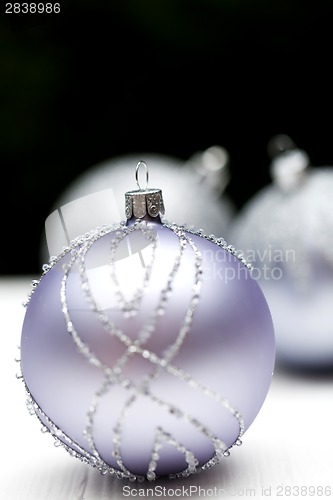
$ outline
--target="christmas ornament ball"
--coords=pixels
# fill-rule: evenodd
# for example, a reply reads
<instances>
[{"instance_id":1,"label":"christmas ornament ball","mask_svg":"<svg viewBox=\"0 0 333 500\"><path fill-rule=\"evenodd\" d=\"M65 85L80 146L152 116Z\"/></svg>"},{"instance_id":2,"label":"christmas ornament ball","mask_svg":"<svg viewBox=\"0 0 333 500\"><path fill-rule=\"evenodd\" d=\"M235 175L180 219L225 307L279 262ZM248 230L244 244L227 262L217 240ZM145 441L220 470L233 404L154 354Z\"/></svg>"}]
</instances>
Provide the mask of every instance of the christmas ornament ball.
<instances>
[{"instance_id":1,"label":"christmas ornament ball","mask_svg":"<svg viewBox=\"0 0 333 500\"><path fill-rule=\"evenodd\" d=\"M329 166L312 166L308 154L297 147L289 137L281 134L272 138L269 144L273 150L270 168L272 182L253 196L233 220L229 234L232 240L243 252L248 261L254 265L252 275L260 284L269 305L274 324L276 340L276 359L282 367L303 370L325 370L333 368L333 255L332 251L333 237L332 199L333 187L333 168Z\"/></svg>"},{"instance_id":2,"label":"christmas ornament ball","mask_svg":"<svg viewBox=\"0 0 333 500\"><path fill-rule=\"evenodd\" d=\"M126 222L95 229L77 238L45 267L40 279L35 281L27 301L21 341L21 362L22 376L28 395L28 407L34 410L42 425L70 454L102 472L133 480L184 477L217 464L223 456L228 456L232 447L241 444L241 438L258 414L269 390L275 362L275 338L270 312L263 294L246 263L224 240L165 221L161 190L140 189L126 193Z\"/></svg>"}]
</instances>

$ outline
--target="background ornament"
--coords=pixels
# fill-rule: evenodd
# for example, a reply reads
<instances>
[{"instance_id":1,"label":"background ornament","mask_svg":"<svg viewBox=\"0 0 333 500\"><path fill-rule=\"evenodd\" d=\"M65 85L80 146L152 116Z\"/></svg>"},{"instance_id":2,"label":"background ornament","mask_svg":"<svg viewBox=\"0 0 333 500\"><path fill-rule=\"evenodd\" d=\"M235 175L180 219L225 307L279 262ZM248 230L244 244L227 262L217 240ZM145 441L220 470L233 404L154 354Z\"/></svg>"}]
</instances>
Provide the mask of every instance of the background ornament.
<instances>
[{"instance_id":1,"label":"background ornament","mask_svg":"<svg viewBox=\"0 0 333 500\"><path fill-rule=\"evenodd\" d=\"M150 177L150 185L163 186L163 192L168 202L168 220L203 229L206 234L225 234L235 211L233 203L225 192L230 177L229 168L229 155L225 148L216 145L194 154L186 161L171 156L153 153L140 154L149 165L154 165ZM54 210L47 219L45 224L46 238L43 234L41 245L41 262L47 261L50 255L57 255L69 241L95 227L119 221L123 216L123 197L128 188L128 181L133 175L133 167L137 162L137 154L128 154L115 157L95 165L74 179L59 196L54 205Z\"/></svg>"},{"instance_id":2,"label":"background ornament","mask_svg":"<svg viewBox=\"0 0 333 500\"><path fill-rule=\"evenodd\" d=\"M257 279L269 304L275 328L277 348L277 360L285 366L309 369L327 369L333 367L333 216L333 171L331 166L313 167L306 152L296 147L291 138L282 134L272 138L268 146L268 150L272 158L270 169L273 182L255 195L244 207L233 221L229 235L230 239L243 250L244 254L254 266L253 277Z\"/></svg>"},{"instance_id":3,"label":"background ornament","mask_svg":"<svg viewBox=\"0 0 333 500\"><path fill-rule=\"evenodd\" d=\"M241 444L241 438L258 414L269 389L275 361L275 342L272 321L266 301L244 258L223 240L165 221L162 193L159 189L142 189L126 192L126 221L95 229L77 238L57 257L51 258L39 280L34 281L27 302L21 342L21 362L22 378L28 394L28 408L37 415L43 429L73 456L96 468L102 473L135 480L184 477L211 467L230 454L231 447Z\"/></svg>"}]
</instances>

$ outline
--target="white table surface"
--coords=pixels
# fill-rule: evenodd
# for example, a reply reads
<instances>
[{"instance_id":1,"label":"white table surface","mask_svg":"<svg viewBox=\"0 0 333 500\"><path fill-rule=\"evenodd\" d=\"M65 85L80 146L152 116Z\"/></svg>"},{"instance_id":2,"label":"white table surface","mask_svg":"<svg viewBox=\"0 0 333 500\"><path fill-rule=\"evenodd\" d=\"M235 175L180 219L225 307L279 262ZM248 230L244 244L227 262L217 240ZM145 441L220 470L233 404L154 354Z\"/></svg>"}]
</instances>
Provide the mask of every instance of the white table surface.
<instances>
[{"instance_id":1,"label":"white table surface","mask_svg":"<svg viewBox=\"0 0 333 500\"><path fill-rule=\"evenodd\" d=\"M20 334L25 311L22 304L31 288L30 283L34 277L26 276L11 278L3 276L0 280L0 319L2 342L0 353L1 409L0 417L1 439L0 500L99 500L141 497L150 498L166 497L191 498L274 498L333 498L333 375L315 377L293 374L276 369L268 395L256 419L243 436L243 445L233 449L230 457L223 459L221 463L209 470L182 480L158 480L153 483L133 483L110 476L102 476L98 471L74 458L61 448L55 448L51 435L40 433L40 425L35 416L30 416L25 404L26 399L23 383L15 377L20 367L14 360L19 354Z\"/></svg>"}]
</instances>

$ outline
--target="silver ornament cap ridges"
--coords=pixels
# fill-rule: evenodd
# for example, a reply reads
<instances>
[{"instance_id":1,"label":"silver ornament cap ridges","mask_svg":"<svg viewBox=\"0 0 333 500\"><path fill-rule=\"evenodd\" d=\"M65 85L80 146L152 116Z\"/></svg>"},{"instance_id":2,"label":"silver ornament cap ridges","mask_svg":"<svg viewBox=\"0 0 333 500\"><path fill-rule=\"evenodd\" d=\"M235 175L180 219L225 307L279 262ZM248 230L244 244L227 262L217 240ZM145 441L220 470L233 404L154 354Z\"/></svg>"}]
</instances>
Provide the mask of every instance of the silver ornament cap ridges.
<instances>
[{"instance_id":1,"label":"silver ornament cap ridges","mask_svg":"<svg viewBox=\"0 0 333 500\"><path fill-rule=\"evenodd\" d=\"M159 216L164 215L165 211L162 193L161 189L148 188L149 172L147 164L143 161L139 161L136 167L135 175L137 186L138 184L139 189L126 192L125 195L125 214L127 219L134 217L138 219L144 218L147 215L154 218ZM146 185L145 189L142 189L139 182L139 171L141 167L145 167L146 181Z\"/></svg>"},{"instance_id":2,"label":"silver ornament cap ridges","mask_svg":"<svg viewBox=\"0 0 333 500\"><path fill-rule=\"evenodd\" d=\"M125 195L125 214L127 219L133 217L141 219L147 215L154 217L164 215L165 211L162 194L162 191L159 189L149 188L151 189L140 190L142 189L126 192Z\"/></svg>"}]
</instances>

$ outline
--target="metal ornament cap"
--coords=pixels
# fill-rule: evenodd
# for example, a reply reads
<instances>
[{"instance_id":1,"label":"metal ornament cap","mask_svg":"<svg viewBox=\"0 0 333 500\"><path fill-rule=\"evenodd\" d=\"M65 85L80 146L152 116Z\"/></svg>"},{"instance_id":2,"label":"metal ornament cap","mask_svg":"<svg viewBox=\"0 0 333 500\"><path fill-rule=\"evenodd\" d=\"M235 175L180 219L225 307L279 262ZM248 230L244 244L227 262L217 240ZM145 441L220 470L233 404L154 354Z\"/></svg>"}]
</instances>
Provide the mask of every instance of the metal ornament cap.
<instances>
[{"instance_id":1,"label":"metal ornament cap","mask_svg":"<svg viewBox=\"0 0 333 500\"><path fill-rule=\"evenodd\" d=\"M156 189L150 188L151 189L140 190L142 189L131 191L125 193L125 213L127 220L134 216L135 218L140 219L148 215L152 217L156 217L160 215L164 215L165 211L162 194L162 192L160 189Z\"/></svg>"},{"instance_id":2,"label":"metal ornament cap","mask_svg":"<svg viewBox=\"0 0 333 500\"><path fill-rule=\"evenodd\" d=\"M147 215L154 218L164 214L165 210L163 201L162 192L160 189L148 188L149 176L149 170L146 162L142 161L137 162L135 174L136 182L139 189L131 191L125 193L125 214L127 219L134 217L137 219L142 219ZM145 168L146 185L145 189L142 189L139 180L139 172L141 167Z\"/></svg>"}]
</instances>

